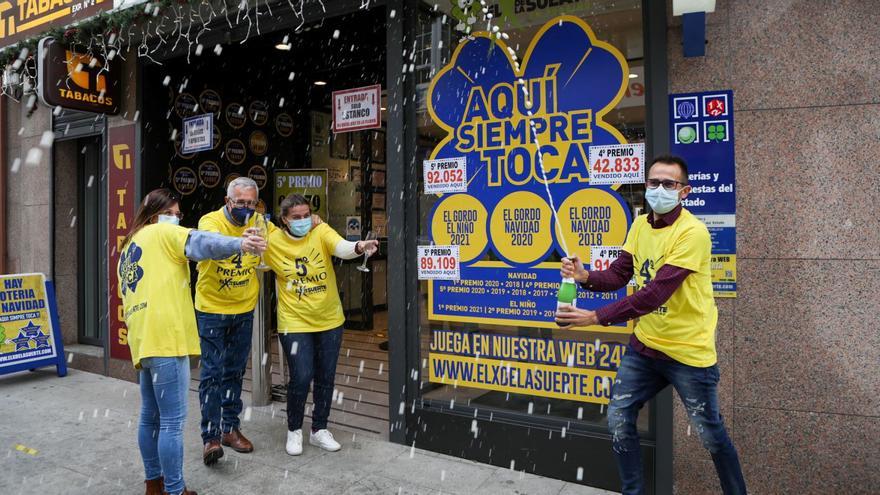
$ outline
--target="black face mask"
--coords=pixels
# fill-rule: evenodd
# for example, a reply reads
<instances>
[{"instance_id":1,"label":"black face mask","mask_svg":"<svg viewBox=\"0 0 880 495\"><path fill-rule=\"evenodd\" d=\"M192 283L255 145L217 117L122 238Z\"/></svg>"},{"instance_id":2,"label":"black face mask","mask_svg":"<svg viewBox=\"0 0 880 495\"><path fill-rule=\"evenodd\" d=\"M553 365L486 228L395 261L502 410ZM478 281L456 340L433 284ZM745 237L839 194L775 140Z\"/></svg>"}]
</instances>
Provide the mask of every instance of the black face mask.
<instances>
[{"instance_id":1,"label":"black face mask","mask_svg":"<svg viewBox=\"0 0 880 495\"><path fill-rule=\"evenodd\" d=\"M231 216L239 225L244 225L247 221L253 215L255 211L253 208L243 207L232 207L230 211Z\"/></svg>"}]
</instances>

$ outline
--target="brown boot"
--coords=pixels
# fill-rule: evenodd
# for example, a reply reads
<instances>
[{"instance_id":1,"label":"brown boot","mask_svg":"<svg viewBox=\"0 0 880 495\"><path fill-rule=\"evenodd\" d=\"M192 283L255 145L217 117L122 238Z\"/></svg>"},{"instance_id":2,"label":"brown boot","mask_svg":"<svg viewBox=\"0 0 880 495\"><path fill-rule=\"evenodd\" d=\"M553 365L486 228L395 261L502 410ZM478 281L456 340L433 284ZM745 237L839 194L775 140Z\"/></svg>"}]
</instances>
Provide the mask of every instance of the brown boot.
<instances>
[{"instance_id":1,"label":"brown boot","mask_svg":"<svg viewBox=\"0 0 880 495\"><path fill-rule=\"evenodd\" d=\"M164 478L160 476L159 478L151 480L145 480L145 495L163 495L164 485Z\"/></svg>"},{"instance_id":2,"label":"brown boot","mask_svg":"<svg viewBox=\"0 0 880 495\"><path fill-rule=\"evenodd\" d=\"M224 454L220 441L215 439L209 441L204 444L203 459L205 465L210 466L216 463Z\"/></svg>"},{"instance_id":3,"label":"brown boot","mask_svg":"<svg viewBox=\"0 0 880 495\"><path fill-rule=\"evenodd\" d=\"M227 446L240 453L251 453L254 449L254 445L237 429L235 429L230 432L222 434L222 445Z\"/></svg>"},{"instance_id":4,"label":"brown boot","mask_svg":"<svg viewBox=\"0 0 880 495\"><path fill-rule=\"evenodd\" d=\"M181 495L197 495L197 492L189 490L185 488L184 489L181 493ZM168 495L167 492L162 491L161 495Z\"/></svg>"}]
</instances>

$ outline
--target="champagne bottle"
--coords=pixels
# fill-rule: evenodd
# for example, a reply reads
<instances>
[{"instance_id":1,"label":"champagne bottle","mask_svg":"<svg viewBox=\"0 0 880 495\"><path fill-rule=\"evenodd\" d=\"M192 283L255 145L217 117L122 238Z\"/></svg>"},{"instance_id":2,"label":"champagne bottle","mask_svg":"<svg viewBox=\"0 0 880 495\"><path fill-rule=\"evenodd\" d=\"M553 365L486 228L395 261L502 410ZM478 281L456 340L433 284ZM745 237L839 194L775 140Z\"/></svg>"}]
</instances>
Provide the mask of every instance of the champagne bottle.
<instances>
[{"instance_id":1,"label":"champagne bottle","mask_svg":"<svg viewBox=\"0 0 880 495\"><path fill-rule=\"evenodd\" d=\"M557 295L557 312L562 306L567 305L572 307L576 307L577 285L573 278L563 278L560 285Z\"/></svg>"}]
</instances>

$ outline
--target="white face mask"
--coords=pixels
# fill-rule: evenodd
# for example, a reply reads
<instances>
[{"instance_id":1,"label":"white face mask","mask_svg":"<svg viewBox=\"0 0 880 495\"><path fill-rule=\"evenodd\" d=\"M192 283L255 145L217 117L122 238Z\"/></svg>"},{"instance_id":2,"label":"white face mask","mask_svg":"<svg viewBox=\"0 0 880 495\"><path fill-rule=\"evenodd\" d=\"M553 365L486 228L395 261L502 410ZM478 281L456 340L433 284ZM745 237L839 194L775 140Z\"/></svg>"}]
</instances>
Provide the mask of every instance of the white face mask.
<instances>
[{"instance_id":1,"label":"white face mask","mask_svg":"<svg viewBox=\"0 0 880 495\"><path fill-rule=\"evenodd\" d=\"M667 190L662 185L654 189L646 188L645 197L652 210L658 214L662 215L671 211L680 203L679 194L680 190Z\"/></svg>"},{"instance_id":2,"label":"white face mask","mask_svg":"<svg viewBox=\"0 0 880 495\"><path fill-rule=\"evenodd\" d=\"M174 215L167 215L159 214L157 223L169 223L175 225L179 225L179 218Z\"/></svg>"}]
</instances>

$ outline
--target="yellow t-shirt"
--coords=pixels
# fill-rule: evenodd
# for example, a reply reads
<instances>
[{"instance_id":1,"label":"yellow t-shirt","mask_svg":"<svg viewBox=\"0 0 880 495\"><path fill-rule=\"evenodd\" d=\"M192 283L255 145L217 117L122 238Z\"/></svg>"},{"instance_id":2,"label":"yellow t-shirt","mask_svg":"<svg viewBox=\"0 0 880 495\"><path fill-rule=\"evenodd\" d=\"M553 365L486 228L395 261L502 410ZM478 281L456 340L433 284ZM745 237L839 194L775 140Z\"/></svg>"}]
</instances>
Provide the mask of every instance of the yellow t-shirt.
<instances>
[{"instance_id":1,"label":"yellow t-shirt","mask_svg":"<svg viewBox=\"0 0 880 495\"><path fill-rule=\"evenodd\" d=\"M224 260L203 260L197 264L198 276L196 287L195 306L197 310L208 313L233 315L250 312L255 308L259 293L259 284L255 268L259 262L259 256L243 253L239 253ZM236 226L225 217L225 207L205 215L199 220L198 229L235 237L240 237L246 229L253 226L253 219L247 225ZM273 231L273 226L269 226L269 231Z\"/></svg>"},{"instance_id":2,"label":"yellow t-shirt","mask_svg":"<svg viewBox=\"0 0 880 495\"><path fill-rule=\"evenodd\" d=\"M117 269L126 325L128 329L128 341L134 366L139 369L141 359L148 357L177 357L191 355L200 355L200 347L190 287L190 276L188 260L185 256L185 247L191 229L169 224L158 223L144 226L122 250Z\"/></svg>"},{"instance_id":3,"label":"yellow t-shirt","mask_svg":"<svg viewBox=\"0 0 880 495\"><path fill-rule=\"evenodd\" d=\"M710 235L705 225L683 207L679 218L671 225L656 230L647 222L647 215L638 216L633 225L622 248L633 256L634 271L637 288L644 287L664 264L668 264L692 271L664 305L651 313L641 317L635 327L635 336L648 347L662 352L679 362L696 367L707 367L716 364L715 333L718 314L713 295L710 267L711 243Z\"/></svg>"},{"instance_id":4,"label":"yellow t-shirt","mask_svg":"<svg viewBox=\"0 0 880 495\"><path fill-rule=\"evenodd\" d=\"M310 231L305 238L297 240L281 229L277 229L269 235L268 249L264 254L264 260L276 274L277 309L278 333L300 333L326 331L341 326L345 320L339 295L332 260L332 255L338 243L343 240L328 224L321 224Z\"/></svg>"}]
</instances>

